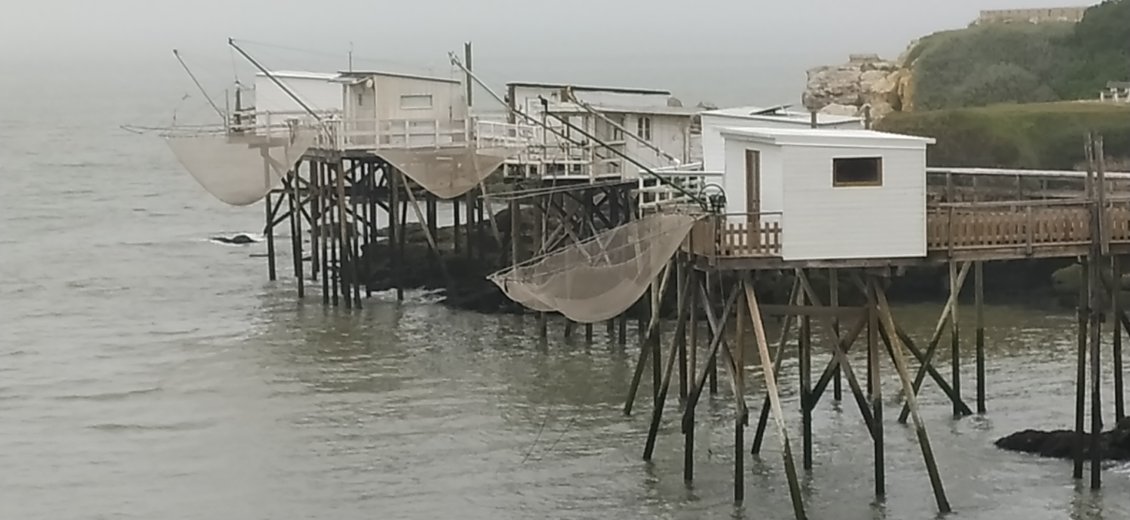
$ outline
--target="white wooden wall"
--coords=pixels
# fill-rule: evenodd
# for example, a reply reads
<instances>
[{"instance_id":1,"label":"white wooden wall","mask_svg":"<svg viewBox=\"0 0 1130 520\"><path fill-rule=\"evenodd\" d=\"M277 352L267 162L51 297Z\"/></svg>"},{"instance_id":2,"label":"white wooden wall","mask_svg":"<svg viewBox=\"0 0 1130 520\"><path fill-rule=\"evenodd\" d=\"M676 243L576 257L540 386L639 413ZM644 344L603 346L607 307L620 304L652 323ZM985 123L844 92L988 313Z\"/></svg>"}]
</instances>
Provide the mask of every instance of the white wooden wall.
<instances>
[{"instance_id":1,"label":"white wooden wall","mask_svg":"<svg viewBox=\"0 0 1130 520\"><path fill-rule=\"evenodd\" d=\"M778 120L762 118L743 118L702 113L702 152L703 167L705 171L723 171L725 167L725 140L721 134L722 128L810 128L810 121L799 121L782 117ZM863 129L862 119L833 125L822 125L820 128Z\"/></svg>"},{"instance_id":2,"label":"white wooden wall","mask_svg":"<svg viewBox=\"0 0 1130 520\"><path fill-rule=\"evenodd\" d=\"M344 86L339 82L327 79L276 77L300 99L313 109L320 112L343 110L342 95ZM258 74L255 79L255 112L305 114L304 108L267 76Z\"/></svg>"},{"instance_id":3,"label":"white wooden wall","mask_svg":"<svg viewBox=\"0 0 1130 520\"><path fill-rule=\"evenodd\" d=\"M391 76L377 76L375 80L377 103L377 117L382 120L420 120L461 121L466 119L467 110L464 89L460 83ZM401 107L401 97L407 95L432 95L432 105L431 109L405 109Z\"/></svg>"},{"instance_id":4,"label":"white wooden wall","mask_svg":"<svg viewBox=\"0 0 1130 520\"><path fill-rule=\"evenodd\" d=\"M816 146L782 146L783 188L782 257L788 260L920 257L926 254L926 226L925 146L907 149ZM879 187L833 187L833 158L883 156L883 185Z\"/></svg>"}]
</instances>

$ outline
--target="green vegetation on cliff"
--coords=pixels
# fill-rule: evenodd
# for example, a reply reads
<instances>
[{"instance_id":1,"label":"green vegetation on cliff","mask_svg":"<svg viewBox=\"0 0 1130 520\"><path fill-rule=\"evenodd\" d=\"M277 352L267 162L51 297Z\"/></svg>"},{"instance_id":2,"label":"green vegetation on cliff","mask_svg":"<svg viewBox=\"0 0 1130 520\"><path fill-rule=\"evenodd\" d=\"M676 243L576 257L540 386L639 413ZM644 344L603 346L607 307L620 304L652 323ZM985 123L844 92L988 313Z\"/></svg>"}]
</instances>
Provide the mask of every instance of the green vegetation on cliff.
<instances>
[{"instance_id":1,"label":"green vegetation on cliff","mask_svg":"<svg viewBox=\"0 0 1130 520\"><path fill-rule=\"evenodd\" d=\"M1076 169L1084 163L1083 152L1084 135L1089 131L1103 134L1108 161L1112 169L1130 168L1130 105L1092 102L1058 102L1029 104L1003 104L986 107L895 113L879 121L876 128L891 132L934 137L938 143L928 149L928 163L933 166L1051 169Z\"/></svg>"},{"instance_id":2,"label":"green vegetation on cliff","mask_svg":"<svg viewBox=\"0 0 1130 520\"><path fill-rule=\"evenodd\" d=\"M989 105L1008 102L1024 103L1097 98L1099 90L1112 80L1130 80L1130 0L1109 0L1088 10L1082 22L1075 24L990 24L934 34L925 38L911 50L906 63L912 63L914 79L913 104L915 110L930 110Z\"/></svg>"}]
</instances>

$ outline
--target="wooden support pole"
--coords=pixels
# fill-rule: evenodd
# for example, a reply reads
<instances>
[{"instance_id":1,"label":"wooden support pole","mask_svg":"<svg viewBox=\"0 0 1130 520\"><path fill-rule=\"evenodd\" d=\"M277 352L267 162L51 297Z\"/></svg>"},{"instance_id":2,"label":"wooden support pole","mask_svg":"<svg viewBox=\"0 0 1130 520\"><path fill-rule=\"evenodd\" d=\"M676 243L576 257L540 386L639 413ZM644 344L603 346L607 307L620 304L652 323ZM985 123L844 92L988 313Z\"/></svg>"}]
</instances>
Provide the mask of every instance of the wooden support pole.
<instances>
[{"instance_id":1,"label":"wooden support pole","mask_svg":"<svg viewBox=\"0 0 1130 520\"><path fill-rule=\"evenodd\" d=\"M855 329L844 338L850 338L849 342L842 338L826 337L834 356L833 364L841 368L851 390L865 424L870 433L873 429L873 425L875 421L869 408L869 402L862 387L858 381L847 357L847 350L866 326L868 322L868 313L863 313ZM818 295L805 275L798 271L798 276L807 299L818 306L822 305ZM830 380L834 366L830 365L816 386L814 393L814 400L817 400Z\"/></svg>"},{"instance_id":2,"label":"wooden support pole","mask_svg":"<svg viewBox=\"0 0 1130 520\"><path fill-rule=\"evenodd\" d=\"M830 268L829 273L830 306L834 307L839 307L839 270L835 268ZM842 382L841 367L837 364L835 368L833 383L833 399L837 402L842 401ZM833 318L832 326L833 334L838 337L840 334L840 325L839 316Z\"/></svg>"},{"instance_id":3,"label":"wooden support pole","mask_svg":"<svg viewBox=\"0 0 1130 520\"><path fill-rule=\"evenodd\" d=\"M367 237L366 243L369 249L369 253L372 254L371 261L376 262L375 247L377 240L377 215L380 208L378 203L377 194L378 182L377 177L379 168L379 164L371 162L366 189L369 212L368 210ZM372 288L370 283L366 283L366 296L372 298Z\"/></svg>"},{"instance_id":4,"label":"wooden support pole","mask_svg":"<svg viewBox=\"0 0 1130 520\"><path fill-rule=\"evenodd\" d=\"M319 227L320 221L319 195L318 192L320 184L319 177L319 161L313 158L309 163L309 188L310 194L309 198L310 208L311 263L310 268L310 279L313 281L318 281L321 261L320 254L320 231Z\"/></svg>"},{"instance_id":5,"label":"wooden support pole","mask_svg":"<svg viewBox=\"0 0 1130 520\"><path fill-rule=\"evenodd\" d=\"M277 279L275 256L274 229L273 221L275 216L272 210L272 192L268 191L265 197L265 210L266 219L265 230L267 246L268 272L270 281L276 281ZM268 164L267 169L271 168Z\"/></svg>"},{"instance_id":6,"label":"wooden support pole","mask_svg":"<svg viewBox=\"0 0 1130 520\"><path fill-rule=\"evenodd\" d=\"M399 210L400 203L399 192L398 171L385 161L381 166L388 194L388 229L386 233L386 252L389 256L388 262L392 279L398 302L403 300L403 288L401 287L399 258L397 254L400 233Z\"/></svg>"},{"instance_id":7,"label":"wooden support pole","mask_svg":"<svg viewBox=\"0 0 1130 520\"><path fill-rule=\"evenodd\" d=\"M660 332L661 328L659 307L660 303L659 287L653 282L650 289L649 320L649 329L641 344L641 348L647 348L652 350L652 380L653 398L658 400L658 394L661 374L660 373L660 360L659 356L661 336ZM671 272L670 264L668 264L665 270Z\"/></svg>"},{"instance_id":8,"label":"wooden support pole","mask_svg":"<svg viewBox=\"0 0 1130 520\"><path fill-rule=\"evenodd\" d=\"M925 426L918 412L917 398L913 390L908 370L902 343L898 336L893 317L885 292L877 280L873 278L870 285L871 290L868 297L875 304L876 310L880 316L883 327L891 337L892 343L892 360L900 379L907 402L910 408L918 439L938 508L941 513L950 513L952 509L946 496Z\"/></svg>"},{"instance_id":9,"label":"wooden support pole","mask_svg":"<svg viewBox=\"0 0 1130 520\"><path fill-rule=\"evenodd\" d=\"M949 273L950 291L953 295L952 299L954 303L952 307L950 323L951 327L951 368L952 386L955 396L953 403L953 413L955 417L961 417L961 410L958 403L961 399L960 356L960 345L959 304L961 287L958 281L958 270L956 261L951 260L948 265Z\"/></svg>"},{"instance_id":10,"label":"wooden support pole","mask_svg":"<svg viewBox=\"0 0 1130 520\"><path fill-rule=\"evenodd\" d=\"M750 319L752 320L766 388L770 398L772 412L777 428L782 447L785 467L795 518L799 520L806 518L801 493L800 486L792 454L773 368L774 363L770 356L765 332L757 300L748 273L742 277L742 282Z\"/></svg>"},{"instance_id":11,"label":"wooden support pole","mask_svg":"<svg viewBox=\"0 0 1130 520\"><path fill-rule=\"evenodd\" d=\"M300 299L304 299L305 295L305 285L303 259L304 253L302 219L301 218L301 207L302 205L299 188L299 175L300 161L299 165L294 167L291 190L291 195L293 202L294 209L292 210L293 230L293 246L295 257L295 274L297 281L297 294Z\"/></svg>"},{"instance_id":12,"label":"wooden support pole","mask_svg":"<svg viewBox=\"0 0 1130 520\"><path fill-rule=\"evenodd\" d=\"M453 253L457 256L461 254L463 250L462 238L463 232L461 220L462 220L460 209L460 197L451 199L453 220Z\"/></svg>"},{"instance_id":13,"label":"wooden support pole","mask_svg":"<svg viewBox=\"0 0 1130 520\"><path fill-rule=\"evenodd\" d=\"M1102 269L1101 256L1096 255L1091 258L1092 264L1089 283L1091 292L1090 335L1091 379L1091 424L1090 447L1091 461L1090 465L1091 473L1090 489L1096 490L1101 488L1101 466L1103 454L1100 439L1103 428L1101 399L1102 393L1101 340L1102 332L1103 310L1100 304L1102 296L1099 285L1100 270ZM1097 236L1094 241L1098 241Z\"/></svg>"},{"instance_id":14,"label":"wooden support pole","mask_svg":"<svg viewBox=\"0 0 1130 520\"><path fill-rule=\"evenodd\" d=\"M920 358L921 364L916 375L912 386L916 396L928 374L935 377L935 382L947 389L949 384L937 373L933 366L932 360L944 331L945 325L952 317L952 312L957 303L956 298L964 283L973 262L964 262L958 274L958 288L956 292L952 290L939 318L929 342L924 356ZM899 423L905 424L909 416L910 411L908 405L904 404L898 419ZM956 394L952 394L951 399L957 401Z\"/></svg>"},{"instance_id":15,"label":"wooden support pole","mask_svg":"<svg viewBox=\"0 0 1130 520\"><path fill-rule=\"evenodd\" d=\"M716 359L710 359L707 365L708 383L710 395L717 395L718 391L718 383L717 364ZM703 309L707 316L712 312L714 304L710 298L703 298ZM711 280L708 274L703 280L706 287L711 287ZM711 337L716 336L715 332L710 331ZM715 277L719 276L716 272Z\"/></svg>"},{"instance_id":16,"label":"wooden support pole","mask_svg":"<svg viewBox=\"0 0 1130 520\"><path fill-rule=\"evenodd\" d=\"M342 238L339 225L338 200L334 186L336 182L336 178L340 176L340 162L327 165L327 214L331 240L329 246L332 294L331 295L332 305L337 308L340 304L340 283L341 265L339 244Z\"/></svg>"},{"instance_id":17,"label":"wooden support pole","mask_svg":"<svg viewBox=\"0 0 1130 520\"><path fill-rule=\"evenodd\" d=\"M1077 307L1077 361L1076 384L1075 421L1075 447L1073 461L1073 478L1082 480L1084 468L1084 446L1085 434L1084 430L1085 418L1086 383L1086 368L1090 297L1089 288L1090 275L1088 262L1084 259L1081 263L1080 291Z\"/></svg>"},{"instance_id":18,"label":"wooden support pole","mask_svg":"<svg viewBox=\"0 0 1130 520\"><path fill-rule=\"evenodd\" d=\"M1106 188L1103 144L1101 135L1090 142L1094 150L1092 154L1097 166L1095 183L1093 183L1096 193L1093 203L1091 233L1091 252L1087 260L1091 265L1088 281L1091 302L1090 307L1090 341L1091 363L1091 434L1090 438L1091 470L1091 490L1101 489L1102 449L1100 441L1103 428L1102 413L1102 374L1101 357L1102 324L1104 320L1104 310L1101 304L1102 298L1102 272L1105 267L1104 259L1109 252L1109 245L1105 230L1106 211L1105 204L1105 196ZM1117 297L1117 293L1113 290L1109 292L1113 299ZM1120 280L1114 283L1111 287L1118 287Z\"/></svg>"},{"instance_id":19,"label":"wooden support pole","mask_svg":"<svg viewBox=\"0 0 1130 520\"><path fill-rule=\"evenodd\" d=\"M1108 293L1112 302L1113 340L1112 350L1114 389L1115 423L1121 422L1126 416L1124 398L1124 381L1122 351L1123 331L1123 324L1121 318L1124 314L1120 300L1121 296L1122 263L1120 256L1113 256L1111 260L1113 285L1108 286Z\"/></svg>"},{"instance_id":20,"label":"wooden support pole","mask_svg":"<svg viewBox=\"0 0 1130 520\"><path fill-rule=\"evenodd\" d=\"M874 482L876 496L885 497L885 447L881 385L878 340L879 326L879 318L874 298L868 293L868 337L867 341L868 351L868 396L870 400L872 419L872 435L874 450Z\"/></svg>"},{"instance_id":21,"label":"wooden support pole","mask_svg":"<svg viewBox=\"0 0 1130 520\"><path fill-rule=\"evenodd\" d=\"M811 343L812 339L811 332L811 317L806 315L801 318L798 351L800 379L800 396L802 415L803 459L803 466L806 471L811 471L813 466L812 414L814 406L812 398L811 358L812 352ZM800 294L800 304L804 305L806 299Z\"/></svg>"},{"instance_id":22,"label":"wooden support pole","mask_svg":"<svg viewBox=\"0 0 1130 520\"><path fill-rule=\"evenodd\" d=\"M466 220L467 226L465 235L466 243L466 256L469 260L474 258L474 253L477 249L474 244L475 240L475 231L479 225L475 221L475 207L477 203L475 196L476 191L471 191L466 194L465 209L466 207Z\"/></svg>"},{"instance_id":23,"label":"wooden support pole","mask_svg":"<svg viewBox=\"0 0 1130 520\"><path fill-rule=\"evenodd\" d=\"M689 277L688 289L689 309L687 318L689 331L688 349L689 349L687 373L688 373L688 394L684 404L690 409L689 399L691 394L702 391L696 387L695 378L697 371L698 329L698 305L699 299L695 290L699 285L699 273L688 265ZM693 480L694 472L694 443L695 433L694 414L692 410L683 425L684 441L684 479L687 483Z\"/></svg>"},{"instance_id":24,"label":"wooden support pole","mask_svg":"<svg viewBox=\"0 0 1130 520\"><path fill-rule=\"evenodd\" d=\"M735 413L734 476L734 502L741 503L744 499L744 457L745 453L744 436L744 430L748 420L748 411L744 405L744 374L745 370L743 354L746 346L745 335L747 312L743 307L749 307L745 304L746 294L739 294L735 320L735 335L734 346L731 356L733 363L732 377L735 396L738 402ZM724 334L724 328L718 332Z\"/></svg>"},{"instance_id":25,"label":"wooden support pole","mask_svg":"<svg viewBox=\"0 0 1130 520\"><path fill-rule=\"evenodd\" d=\"M323 305L329 305L331 293L330 250L330 241L333 235L328 218L329 209L327 197L328 175L329 168L327 163L319 160L318 175L318 192L316 196L317 210L317 218L319 233L320 262L322 287Z\"/></svg>"},{"instance_id":26,"label":"wooden support pole","mask_svg":"<svg viewBox=\"0 0 1130 520\"><path fill-rule=\"evenodd\" d=\"M349 222L348 233L350 253L350 275L353 291L352 295L354 300L353 304L355 308L359 309L363 307L361 292L363 284L367 285L362 274L363 269L361 263L361 250L360 243L362 236L363 219L359 218L360 213L358 207L358 196L361 192L361 181L356 170L350 176L349 206L351 206L353 219ZM368 163L361 163L361 173L367 170Z\"/></svg>"},{"instance_id":27,"label":"wooden support pole","mask_svg":"<svg viewBox=\"0 0 1130 520\"><path fill-rule=\"evenodd\" d=\"M983 262L977 261L975 265L975 277L976 351L977 406L977 413L986 414L986 388L985 365L985 335L984 312L984 277Z\"/></svg>"},{"instance_id":28,"label":"wooden support pole","mask_svg":"<svg viewBox=\"0 0 1130 520\"><path fill-rule=\"evenodd\" d=\"M681 328L677 326L677 331L675 337L675 344L679 356L678 365L679 387L679 396L680 402L685 402L687 396L688 386L688 365L686 328L685 324ZM688 277L691 270L682 259L676 254L677 278L681 279ZM684 302L687 298L686 293L690 285L677 285L677 302Z\"/></svg>"},{"instance_id":29,"label":"wooden support pole","mask_svg":"<svg viewBox=\"0 0 1130 520\"><path fill-rule=\"evenodd\" d=\"M338 159L336 166L335 190L335 206L337 213L338 256L339 260L337 275L341 288L341 296L346 308L351 309L353 305L351 281L347 276L352 272L352 258L350 258L349 237L346 207L347 203L345 189L346 172L343 160Z\"/></svg>"},{"instance_id":30,"label":"wooden support pole","mask_svg":"<svg viewBox=\"0 0 1130 520\"><path fill-rule=\"evenodd\" d=\"M771 404L766 394L761 406L753 443L751 449L751 455L759 455L768 423ZM794 315L786 313L782 326L774 355L774 368L775 374L779 374L789 336L792 328ZM802 295L800 291L800 281L798 277L794 282L789 299L789 305L798 304Z\"/></svg>"},{"instance_id":31,"label":"wooden support pole","mask_svg":"<svg viewBox=\"0 0 1130 520\"><path fill-rule=\"evenodd\" d=\"M662 414L669 388L675 363L679 352L677 341L672 341L671 351L666 364L658 395L653 407L653 411L644 453L643 460L651 460L654 450L659 428L662 418ZM686 325L686 298L688 278L681 270L677 274L677 290L679 297L677 304L677 330L681 330Z\"/></svg>"},{"instance_id":32,"label":"wooden support pole","mask_svg":"<svg viewBox=\"0 0 1130 520\"><path fill-rule=\"evenodd\" d=\"M659 324L657 320L653 320L649 324L645 333L645 339L640 345L640 353L629 389L629 393L626 399L624 410L624 415L630 415L634 404L646 365L648 358L652 352L649 346L649 338L651 338ZM662 273L659 276L661 293L666 287L670 273L670 269L664 268Z\"/></svg>"}]
</instances>

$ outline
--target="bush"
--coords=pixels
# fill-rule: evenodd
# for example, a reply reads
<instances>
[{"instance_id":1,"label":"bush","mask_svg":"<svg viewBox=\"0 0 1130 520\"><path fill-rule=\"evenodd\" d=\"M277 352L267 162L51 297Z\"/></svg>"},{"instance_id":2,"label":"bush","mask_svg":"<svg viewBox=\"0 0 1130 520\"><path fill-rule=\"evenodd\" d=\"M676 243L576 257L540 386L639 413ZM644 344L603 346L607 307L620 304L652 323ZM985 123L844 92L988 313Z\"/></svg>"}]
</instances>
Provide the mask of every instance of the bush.
<instances>
[{"instance_id":1,"label":"bush","mask_svg":"<svg viewBox=\"0 0 1130 520\"><path fill-rule=\"evenodd\" d=\"M936 138L937 144L928 149L928 163L933 166L1044 169L1075 169L1084 164L1083 143L1087 131L1103 134L1108 162L1112 165L1130 163L1130 107L1098 103L1060 102L1019 105L998 105L986 107L892 114L877 123L877 128L888 131Z\"/></svg>"},{"instance_id":2,"label":"bush","mask_svg":"<svg viewBox=\"0 0 1130 520\"><path fill-rule=\"evenodd\" d=\"M1004 102L1032 102L1062 100L1094 99L1109 80L1130 80L1130 0L1109 0L1088 10L1083 20L1077 24L1000 24L977 26L962 30L938 33L923 39L908 55L914 64L915 89L914 106L926 110L981 106Z\"/></svg>"}]
</instances>

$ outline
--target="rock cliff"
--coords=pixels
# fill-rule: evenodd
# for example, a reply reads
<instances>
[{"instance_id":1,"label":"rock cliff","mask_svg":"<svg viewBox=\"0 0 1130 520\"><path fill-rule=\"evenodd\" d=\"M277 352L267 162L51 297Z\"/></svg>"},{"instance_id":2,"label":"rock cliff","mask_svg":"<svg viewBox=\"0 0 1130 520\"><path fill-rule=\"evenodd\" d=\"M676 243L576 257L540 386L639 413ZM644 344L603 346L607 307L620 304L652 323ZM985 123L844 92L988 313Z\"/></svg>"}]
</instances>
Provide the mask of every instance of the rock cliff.
<instances>
[{"instance_id":1,"label":"rock cliff","mask_svg":"<svg viewBox=\"0 0 1130 520\"><path fill-rule=\"evenodd\" d=\"M877 120L893 112L912 109L913 85L912 64L908 60L916 43L911 45L904 54L894 61L885 60L874 54L853 54L846 64L817 67L807 71L807 85L801 101L808 109L830 114L860 116L864 115L865 107L870 107L872 119Z\"/></svg>"}]
</instances>

